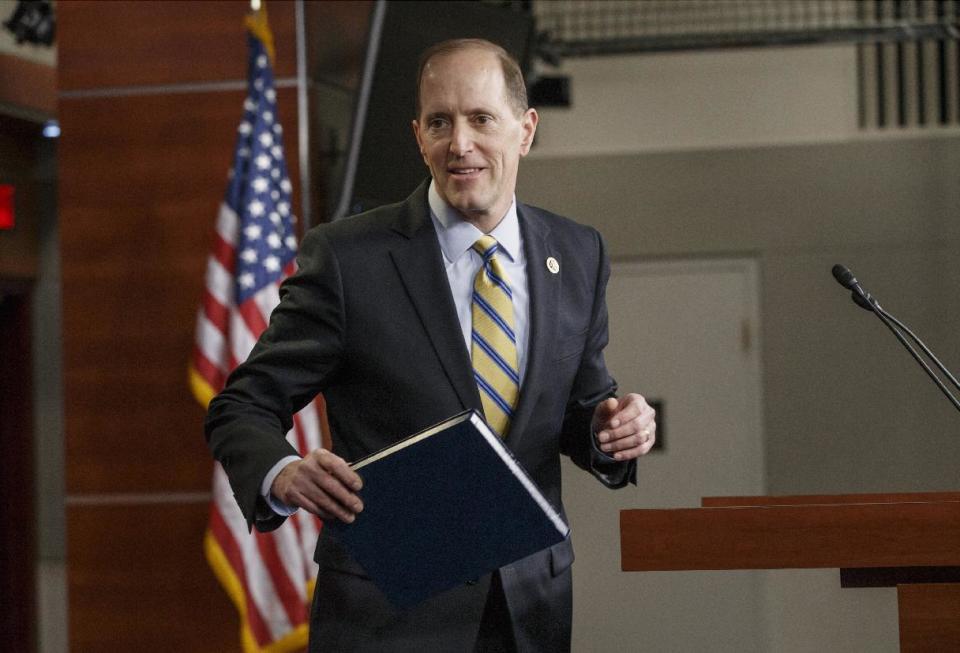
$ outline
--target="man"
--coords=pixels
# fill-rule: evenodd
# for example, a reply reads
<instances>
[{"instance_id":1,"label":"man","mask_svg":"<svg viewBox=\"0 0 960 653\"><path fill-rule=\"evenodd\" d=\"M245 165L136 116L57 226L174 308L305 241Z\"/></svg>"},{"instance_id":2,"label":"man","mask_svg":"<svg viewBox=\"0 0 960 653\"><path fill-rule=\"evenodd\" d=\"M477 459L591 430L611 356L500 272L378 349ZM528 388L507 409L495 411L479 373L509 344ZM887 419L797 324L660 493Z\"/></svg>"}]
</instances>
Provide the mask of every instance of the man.
<instances>
[{"instance_id":1,"label":"man","mask_svg":"<svg viewBox=\"0 0 960 653\"><path fill-rule=\"evenodd\" d=\"M639 394L617 397L602 357L608 334L604 292L610 270L599 235L593 230L514 200L518 161L529 152L538 122L537 111L528 107L521 71L504 50L484 40L456 40L433 46L421 59L414 135L432 178L405 201L311 230L303 240L299 272L282 287L282 299L257 347L210 406L206 429L211 450L226 470L240 506L251 525L264 530L276 527L290 511L300 507L329 520L352 522L362 507L362 480L347 464L467 408L481 410L554 506L561 506L559 454L564 454L612 488L635 480L635 459L649 451L655 438L654 412ZM392 607L329 532L322 532L317 547L318 577L311 619L311 651L463 651L480 650L563 651L570 647L572 548L568 540L402 612ZM325 393L332 431L332 451L318 450L300 460L284 438L294 413L318 392Z\"/></svg>"}]
</instances>

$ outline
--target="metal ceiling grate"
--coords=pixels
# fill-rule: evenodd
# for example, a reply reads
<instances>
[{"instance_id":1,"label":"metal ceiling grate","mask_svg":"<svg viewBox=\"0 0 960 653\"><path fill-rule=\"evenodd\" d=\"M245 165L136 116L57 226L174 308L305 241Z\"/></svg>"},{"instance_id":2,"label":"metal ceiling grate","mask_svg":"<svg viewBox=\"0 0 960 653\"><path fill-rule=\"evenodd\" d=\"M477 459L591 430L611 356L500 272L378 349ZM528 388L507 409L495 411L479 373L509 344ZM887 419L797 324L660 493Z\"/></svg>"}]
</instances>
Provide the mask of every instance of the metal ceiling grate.
<instances>
[{"instance_id":1,"label":"metal ceiling grate","mask_svg":"<svg viewBox=\"0 0 960 653\"><path fill-rule=\"evenodd\" d=\"M960 0L550 0L533 3L543 56L550 58L680 50L800 44L804 43L910 41L921 39L957 39Z\"/></svg>"}]
</instances>

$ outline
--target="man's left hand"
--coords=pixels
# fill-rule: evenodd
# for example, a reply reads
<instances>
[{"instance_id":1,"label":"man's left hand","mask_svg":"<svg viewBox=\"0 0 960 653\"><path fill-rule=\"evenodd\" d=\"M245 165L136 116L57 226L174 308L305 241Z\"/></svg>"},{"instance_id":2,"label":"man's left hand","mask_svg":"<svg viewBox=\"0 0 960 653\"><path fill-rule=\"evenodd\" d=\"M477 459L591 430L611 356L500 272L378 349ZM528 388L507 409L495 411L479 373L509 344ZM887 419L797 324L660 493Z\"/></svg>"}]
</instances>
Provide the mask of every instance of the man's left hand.
<instances>
[{"instance_id":1,"label":"man's left hand","mask_svg":"<svg viewBox=\"0 0 960 653\"><path fill-rule=\"evenodd\" d=\"M592 427L600 450L619 461L626 461L647 454L654 445L656 433L655 411L647 403L642 395L631 393L619 398L609 398L597 405L592 422Z\"/></svg>"}]
</instances>

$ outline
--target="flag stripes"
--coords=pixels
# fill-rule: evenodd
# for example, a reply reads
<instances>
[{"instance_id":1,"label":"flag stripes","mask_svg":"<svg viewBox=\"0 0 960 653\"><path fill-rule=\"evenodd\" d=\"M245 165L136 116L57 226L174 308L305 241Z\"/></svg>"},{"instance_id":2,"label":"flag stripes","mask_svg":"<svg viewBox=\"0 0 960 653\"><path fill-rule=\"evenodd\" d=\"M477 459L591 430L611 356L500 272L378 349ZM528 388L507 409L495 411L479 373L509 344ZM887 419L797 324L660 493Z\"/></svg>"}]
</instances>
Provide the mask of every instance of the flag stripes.
<instances>
[{"instance_id":1,"label":"flag stripes","mask_svg":"<svg viewBox=\"0 0 960 653\"><path fill-rule=\"evenodd\" d=\"M296 243L291 188L284 159L280 125L274 119L277 114L272 70L265 43L271 40L263 10L247 21L250 51L249 84L225 198L217 213L198 312L188 380L195 396L204 406L222 389L230 372L249 355L279 301L278 289L283 280L295 272ZM249 532L247 522L236 503L223 468L216 463L213 475L213 497L204 547L209 564L241 615L241 643L245 653L281 653L306 647L310 600L318 571L312 555L322 523L313 515L299 510L279 528L269 533ZM296 415L287 439L302 455L322 446L324 407L320 396Z\"/></svg>"}]
</instances>

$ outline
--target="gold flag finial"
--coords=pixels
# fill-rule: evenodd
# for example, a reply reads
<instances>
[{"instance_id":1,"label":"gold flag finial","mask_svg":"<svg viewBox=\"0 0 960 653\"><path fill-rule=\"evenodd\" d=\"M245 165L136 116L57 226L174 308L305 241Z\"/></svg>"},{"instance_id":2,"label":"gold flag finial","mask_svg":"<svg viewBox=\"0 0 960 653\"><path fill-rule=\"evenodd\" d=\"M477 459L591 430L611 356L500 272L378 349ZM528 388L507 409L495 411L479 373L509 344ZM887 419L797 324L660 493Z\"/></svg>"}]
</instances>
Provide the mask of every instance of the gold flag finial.
<instances>
[{"instance_id":1,"label":"gold flag finial","mask_svg":"<svg viewBox=\"0 0 960 653\"><path fill-rule=\"evenodd\" d=\"M266 3L261 0L251 0L251 7L258 3L259 7L245 17L245 24L248 30L257 38L262 42L267 52L271 65L275 64L275 51L273 37L268 24L267 16Z\"/></svg>"}]
</instances>

